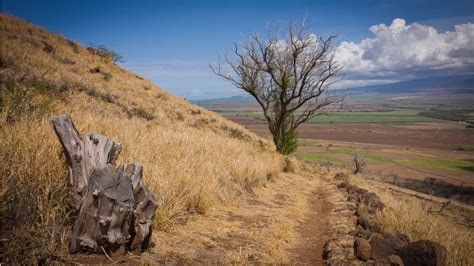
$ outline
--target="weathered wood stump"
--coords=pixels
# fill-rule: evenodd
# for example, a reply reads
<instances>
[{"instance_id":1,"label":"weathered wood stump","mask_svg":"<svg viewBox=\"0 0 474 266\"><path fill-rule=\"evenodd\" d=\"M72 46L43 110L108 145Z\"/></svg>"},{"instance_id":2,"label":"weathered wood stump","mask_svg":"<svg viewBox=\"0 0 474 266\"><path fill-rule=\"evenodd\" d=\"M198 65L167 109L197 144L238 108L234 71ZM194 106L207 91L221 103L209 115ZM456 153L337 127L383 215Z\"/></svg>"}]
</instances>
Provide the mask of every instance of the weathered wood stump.
<instances>
[{"instance_id":1,"label":"weathered wood stump","mask_svg":"<svg viewBox=\"0 0 474 266\"><path fill-rule=\"evenodd\" d=\"M72 202L77 212L77 218L73 226L69 249L69 253L88 252L102 252L102 248L112 252L122 252L134 250L143 251L149 247L152 231L152 222L158 205L154 195L145 185L142 179L143 166L139 164L124 164L117 168L115 164L121 150L121 144L102 135L94 133L88 133L83 136L80 135L75 127L69 113L52 119L51 123L64 149L70 172L70 183L72 187Z\"/></svg>"}]
</instances>

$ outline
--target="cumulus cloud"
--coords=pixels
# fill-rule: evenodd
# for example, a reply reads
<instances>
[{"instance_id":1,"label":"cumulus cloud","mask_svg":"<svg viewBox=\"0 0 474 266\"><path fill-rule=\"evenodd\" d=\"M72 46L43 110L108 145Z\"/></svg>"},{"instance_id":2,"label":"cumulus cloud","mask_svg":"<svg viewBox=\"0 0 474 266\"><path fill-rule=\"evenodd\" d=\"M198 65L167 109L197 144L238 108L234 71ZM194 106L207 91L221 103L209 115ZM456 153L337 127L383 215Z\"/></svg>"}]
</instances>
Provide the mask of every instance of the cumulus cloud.
<instances>
[{"instance_id":1,"label":"cumulus cloud","mask_svg":"<svg viewBox=\"0 0 474 266\"><path fill-rule=\"evenodd\" d=\"M470 23L455 26L454 31L439 32L433 27L416 23L408 24L402 18L397 18L388 26L384 24L373 25L369 30L375 35L358 43L350 42L342 42L336 49L336 58L344 67L347 75L371 75L395 77L401 73L426 73L430 71L465 71L474 67L474 24Z\"/></svg>"}]
</instances>

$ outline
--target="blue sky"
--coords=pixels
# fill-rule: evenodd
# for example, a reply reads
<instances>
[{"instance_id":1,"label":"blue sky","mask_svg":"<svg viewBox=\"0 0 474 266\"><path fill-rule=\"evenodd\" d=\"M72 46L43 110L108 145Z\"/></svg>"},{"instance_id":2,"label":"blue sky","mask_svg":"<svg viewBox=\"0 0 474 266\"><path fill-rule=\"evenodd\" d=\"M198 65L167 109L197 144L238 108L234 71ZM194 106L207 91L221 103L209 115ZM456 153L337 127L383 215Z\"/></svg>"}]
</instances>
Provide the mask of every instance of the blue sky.
<instances>
[{"instance_id":1,"label":"blue sky","mask_svg":"<svg viewBox=\"0 0 474 266\"><path fill-rule=\"evenodd\" d=\"M343 86L374 84L402 80L403 70L414 66L422 76L433 69L433 65L454 71L471 69L472 63L454 55L472 56L474 28L470 23L474 22L474 1L405 0L381 1L305 1L301 0L251 1L137 1L125 0L103 1L74 0L52 1L2 0L2 10L84 44L103 44L121 53L126 61L122 65L142 75L175 94L191 99L200 99L230 96L241 93L213 75L207 66L235 42L246 41L251 32L264 33L267 24L291 21L299 22L306 16L310 32L326 35L333 33L339 34L337 45L341 45L342 62L347 62L349 78ZM402 60L398 58L401 52L396 50L383 51L383 56L397 62L389 64L367 57L375 53L377 45L383 50L393 42L405 44L407 39L414 47L427 46L434 40L441 40L451 48L435 61L432 54L419 58L420 51ZM437 47L428 47L428 51L442 55ZM442 35L447 31L457 35L456 41L449 35ZM420 38L412 35L424 36L426 42L420 43ZM401 37L387 39L387 34ZM356 53L366 54L354 59ZM371 26L385 24L385 28ZM437 35L433 35L431 29L436 29ZM465 25L458 28L454 25Z\"/></svg>"}]
</instances>

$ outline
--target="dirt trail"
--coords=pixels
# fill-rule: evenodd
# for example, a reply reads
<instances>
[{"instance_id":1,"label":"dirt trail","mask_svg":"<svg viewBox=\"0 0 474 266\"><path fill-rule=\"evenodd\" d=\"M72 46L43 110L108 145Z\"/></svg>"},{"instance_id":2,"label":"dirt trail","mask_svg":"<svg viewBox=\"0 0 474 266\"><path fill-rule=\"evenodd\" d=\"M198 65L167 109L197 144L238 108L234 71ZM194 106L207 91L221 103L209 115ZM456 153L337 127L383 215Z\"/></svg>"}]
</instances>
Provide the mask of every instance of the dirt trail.
<instances>
[{"instance_id":1,"label":"dirt trail","mask_svg":"<svg viewBox=\"0 0 474 266\"><path fill-rule=\"evenodd\" d=\"M337 187L337 181L333 179L334 173L324 173L318 180L311 194L308 198L308 205L305 217L297 227L297 231L300 236L300 240L292 251L292 261L296 264L312 265L343 264L353 260L353 244L354 240L349 231L354 230L355 223L354 212L350 208L346 199L342 192Z\"/></svg>"},{"instance_id":2,"label":"dirt trail","mask_svg":"<svg viewBox=\"0 0 474 266\"><path fill-rule=\"evenodd\" d=\"M307 214L303 222L297 228L298 232L301 236L301 242L293 251L292 249L295 264L325 265L324 254L324 247L330 238L330 212L334 207L328 200L327 192L321 189L319 185L312 193L308 201L309 209Z\"/></svg>"}]
</instances>

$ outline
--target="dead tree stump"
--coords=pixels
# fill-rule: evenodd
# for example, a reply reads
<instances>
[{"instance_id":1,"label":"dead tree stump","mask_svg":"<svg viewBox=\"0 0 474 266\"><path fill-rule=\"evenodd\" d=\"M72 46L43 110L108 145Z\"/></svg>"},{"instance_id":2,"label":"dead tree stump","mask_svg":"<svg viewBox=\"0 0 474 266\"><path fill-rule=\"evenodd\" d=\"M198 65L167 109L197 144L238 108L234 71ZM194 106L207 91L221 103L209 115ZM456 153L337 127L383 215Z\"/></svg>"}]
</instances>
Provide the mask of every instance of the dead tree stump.
<instances>
[{"instance_id":1,"label":"dead tree stump","mask_svg":"<svg viewBox=\"0 0 474 266\"><path fill-rule=\"evenodd\" d=\"M124 164L117 168L114 166L121 151L121 144L100 134L90 133L81 136L75 127L69 113L52 119L51 123L63 147L70 172L70 183L72 187L72 202L78 214L72 230L71 240L69 246L69 253L88 252L102 252L102 248L112 252L122 252L134 250L143 251L149 247L152 231L152 222L158 205L154 195L145 185L142 179L143 166L139 164Z\"/></svg>"}]
</instances>

